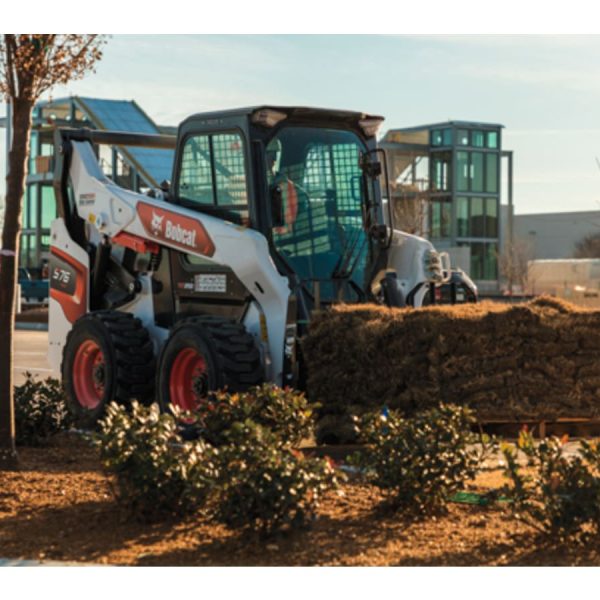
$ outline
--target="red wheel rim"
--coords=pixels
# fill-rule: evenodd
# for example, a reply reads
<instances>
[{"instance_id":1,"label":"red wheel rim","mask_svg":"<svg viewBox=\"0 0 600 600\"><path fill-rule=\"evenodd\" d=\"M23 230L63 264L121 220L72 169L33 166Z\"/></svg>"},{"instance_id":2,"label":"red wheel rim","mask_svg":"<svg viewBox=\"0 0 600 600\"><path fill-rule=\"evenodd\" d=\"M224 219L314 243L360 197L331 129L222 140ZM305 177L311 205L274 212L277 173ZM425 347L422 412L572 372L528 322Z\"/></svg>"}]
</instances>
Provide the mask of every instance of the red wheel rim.
<instances>
[{"instance_id":1,"label":"red wheel rim","mask_svg":"<svg viewBox=\"0 0 600 600\"><path fill-rule=\"evenodd\" d=\"M206 398L208 390L208 375L206 362L204 356L192 348L185 348L176 355L172 365L169 380L169 390L171 403L184 411L192 411L196 409L201 401Z\"/></svg>"},{"instance_id":2,"label":"red wheel rim","mask_svg":"<svg viewBox=\"0 0 600 600\"><path fill-rule=\"evenodd\" d=\"M104 356L98 344L92 340L87 340L80 345L75 355L73 367L73 381L74 389L77 400L82 407L92 410L96 408L101 402L105 392L106 368Z\"/></svg>"}]
</instances>

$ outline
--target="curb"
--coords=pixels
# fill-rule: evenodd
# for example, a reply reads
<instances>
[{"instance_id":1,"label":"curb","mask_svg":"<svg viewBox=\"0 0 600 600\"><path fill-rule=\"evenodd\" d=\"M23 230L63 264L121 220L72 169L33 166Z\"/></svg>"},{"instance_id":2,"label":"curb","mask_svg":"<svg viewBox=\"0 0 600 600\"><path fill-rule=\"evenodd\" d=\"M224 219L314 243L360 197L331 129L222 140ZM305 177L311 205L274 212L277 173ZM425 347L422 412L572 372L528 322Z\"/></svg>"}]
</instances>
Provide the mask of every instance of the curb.
<instances>
[{"instance_id":1,"label":"curb","mask_svg":"<svg viewBox=\"0 0 600 600\"><path fill-rule=\"evenodd\" d=\"M48 323L37 323L23 322L15 321L15 330L39 331L48 331Z\"/></svg>"}]
</instances>

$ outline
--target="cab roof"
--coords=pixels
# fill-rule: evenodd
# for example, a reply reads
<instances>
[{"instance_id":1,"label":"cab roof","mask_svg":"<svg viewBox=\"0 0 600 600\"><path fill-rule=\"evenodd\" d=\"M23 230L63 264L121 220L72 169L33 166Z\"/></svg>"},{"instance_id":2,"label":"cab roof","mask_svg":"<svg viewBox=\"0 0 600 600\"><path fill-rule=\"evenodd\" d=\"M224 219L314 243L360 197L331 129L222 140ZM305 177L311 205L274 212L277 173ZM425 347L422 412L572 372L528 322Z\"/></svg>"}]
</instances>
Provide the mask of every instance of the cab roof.
<instances>
[{"instance_id":1,"label":"cab roof","mask_svg":"<svg viewBox=\"0 0 600 600\"><path fill-rule=\"evenodd\" d=\"M248 116L257 111L267 109L285 113L290 120L297 121L327 121L357 124L358 120L367 119L375 119L383 121L384 117L360 112L334 109L294 106L257 105L257 106L199 113L194 114L184 120L182 124L190 120L203 119L214 119L227 117L244 116Z\"/></svg>"}]
</instances>

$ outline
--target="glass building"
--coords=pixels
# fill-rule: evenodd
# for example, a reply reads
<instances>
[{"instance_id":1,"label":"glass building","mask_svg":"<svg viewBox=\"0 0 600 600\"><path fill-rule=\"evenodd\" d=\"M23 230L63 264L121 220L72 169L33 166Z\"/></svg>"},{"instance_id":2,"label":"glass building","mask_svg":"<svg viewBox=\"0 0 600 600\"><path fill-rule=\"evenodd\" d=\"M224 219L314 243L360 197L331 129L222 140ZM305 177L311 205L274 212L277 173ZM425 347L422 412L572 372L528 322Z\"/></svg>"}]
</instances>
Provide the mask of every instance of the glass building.
<instances>
[{"instance_id":1,"label":"glass building","mask_svg":"<svg viewBox=\"0 0 600 600\"><path fill-rule=\"evenodd\" d=\"M57 215L53 184L54 159L54 132L57 127L71 127L155 134L160 133L175 134L176 128L157 126L134 101L129 101L76 97L70 97L39 103L34 108L30 158L22 218L22 232L20 248L20 265L38 274L49 257L50 223ZM101 146L96 149L101 166L105 174L123 187L142 192L158 187L162 181L170 179L173 156L172 150ZM4 118L0 124L6 126Z\"/></svg>"},{"instance_id":2,"label":"glass building","mask_svg":"<svg viewBox=\"0 0 600 600\"><path fill-rule=\"evenodd\" d=\"M388 131L380 143L386 152L391 183L390 193L398 228L405 229L429 238L439 250L445 250L450 253L453 263L467 271L484 294L497 292L499 279L498 258L501 251L500 213L502 158L506 157L509 162L509 177L508 188L512 192L512 153L502 150L502 125L496 124L460 121L449 122Z\"/></svg>"}]
</instances>

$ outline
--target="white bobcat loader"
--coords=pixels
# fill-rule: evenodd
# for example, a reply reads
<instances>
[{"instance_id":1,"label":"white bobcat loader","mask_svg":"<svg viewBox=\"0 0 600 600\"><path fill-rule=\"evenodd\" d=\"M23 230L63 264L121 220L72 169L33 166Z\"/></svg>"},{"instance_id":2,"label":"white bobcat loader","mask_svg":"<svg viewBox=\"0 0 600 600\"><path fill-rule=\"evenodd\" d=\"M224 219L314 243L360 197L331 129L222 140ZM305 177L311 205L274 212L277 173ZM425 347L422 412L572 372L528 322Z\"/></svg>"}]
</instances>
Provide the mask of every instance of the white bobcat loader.
<instances>
[{"instance_id":1,"label":"white bobcat loader","mask_svg":"<svg viewBox=\"0 0 600 600\"><path fill-rule=\"evenodd\" d=\"M351 112L293 107L259 107L195 115L180 124L177 138L84 130L57 130L55 185L59 215L51 229L49 356L52 366L61 372L68 399L83 424L94 423L109 401L157 400L164 409L171 403L192 410L212 390L226 388L235 392L265 381L302 387L305 377L299 341L305 334L313 311L338 302L379 302L393 306L421 306L432 282L443 282L448 270L429 241L395 231L384 222L379 181L382 172L374 135L383 118ZM171 184L146 195L123 189L102 174L94 149L97 144L176 149Z\"/></svg>"}]
</instances>

